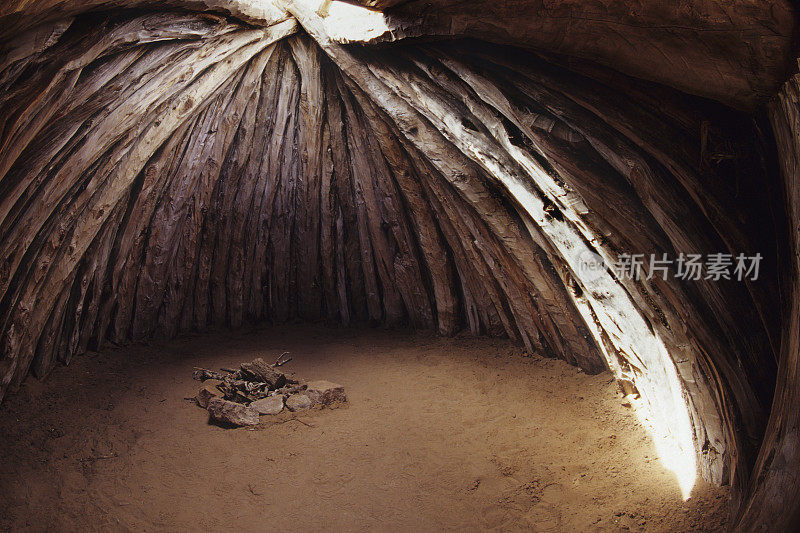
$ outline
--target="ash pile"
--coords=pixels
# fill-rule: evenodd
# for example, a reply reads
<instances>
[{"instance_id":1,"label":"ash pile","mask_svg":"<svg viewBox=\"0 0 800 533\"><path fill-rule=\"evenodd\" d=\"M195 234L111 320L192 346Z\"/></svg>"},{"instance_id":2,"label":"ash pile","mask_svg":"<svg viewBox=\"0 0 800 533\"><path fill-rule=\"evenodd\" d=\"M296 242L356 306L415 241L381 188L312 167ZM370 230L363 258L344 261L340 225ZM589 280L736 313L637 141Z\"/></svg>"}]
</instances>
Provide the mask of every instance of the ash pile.
<instances>
[{"instance_id":1,"label":"ash pile","mask_svg":"<svg viewBox=\"0 0 800 533\"><path fill-rule=\"evenodd\" d=\"M198 368L193 373L193 378L203 383L195 398L197 405L208 410L212 419L221 423L236 426L253 426L259 424L261 416L277 415L285 410L296 412L318 407L333 406L347 401L344 388L340 385L326 381L313 381L309 382L293 379L278 369L292 360L284 358L286 354L282 354L274 364L269 364L260 357L248 363L241 363L239 370L223 369L216 371Z\"/></svg>"}]
</instances>

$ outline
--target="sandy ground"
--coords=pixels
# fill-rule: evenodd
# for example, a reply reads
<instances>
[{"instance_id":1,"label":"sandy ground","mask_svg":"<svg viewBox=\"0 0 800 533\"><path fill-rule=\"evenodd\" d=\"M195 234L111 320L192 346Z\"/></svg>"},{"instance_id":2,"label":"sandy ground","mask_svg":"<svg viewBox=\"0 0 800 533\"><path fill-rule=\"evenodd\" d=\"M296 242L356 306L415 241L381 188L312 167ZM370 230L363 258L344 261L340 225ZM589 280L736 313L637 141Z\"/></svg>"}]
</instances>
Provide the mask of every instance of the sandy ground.
<instances>
[{"instance_id":1,"label":"sandy ground","mask_svg":"<svg viewBox=\"0 0 800 533\"><path fill-rule=\"evenodd\" d=\"M32 378L0 408L0 530L67 531L431 531L450 530L619 531L722 530L727 517L728 493L699 480L688 502L683 502L675 477L658 462L651 440L619 397L609 374L589 376L559 361L526 356L507 341L468 338L440 339L428 334L293 326L237 334L205 335L169 343L113 349L79 358L69 368L58 368L43 384ZM208 423L207 413L183 398L194 395L198 384L190 379L193 365L217 369L261 356L270 360L287 349L295 359L288 367L304 378L333 380L346 386L350 405L272 419L253 429L225 429Z\"/></svg>"}]
</instances>

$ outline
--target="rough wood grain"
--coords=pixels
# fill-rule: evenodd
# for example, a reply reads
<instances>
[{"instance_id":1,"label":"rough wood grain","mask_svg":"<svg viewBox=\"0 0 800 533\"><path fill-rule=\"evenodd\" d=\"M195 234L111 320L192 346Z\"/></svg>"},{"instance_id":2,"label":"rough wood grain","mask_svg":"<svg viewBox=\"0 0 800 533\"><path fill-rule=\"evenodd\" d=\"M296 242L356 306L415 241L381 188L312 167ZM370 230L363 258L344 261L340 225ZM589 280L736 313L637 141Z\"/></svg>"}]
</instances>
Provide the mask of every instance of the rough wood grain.
<instances>
[{"instance_id":1,"label":"rough wood grain","mask_svg":"<svg viewBox=\"0 0 800 533\"><path fill-rule=\"evenodd\" d=\"M786 529L797 523L797 489L797 222L798 82L793 78L769 107L769 121L613 71L660 82L750 110L782 82L792 12L784 2L692 2L697 9L662 10L656 2L623 11L619 2L509 2L490 10L481 2L436 2L423 14L417 1L370 3L390 10L386 23L397 32L365 40L390 41L409 36L470 36L570 56L546 60L526 50L471 40L378 46L345 45L348 35L332 34L324 11L299 0L285 5L203 0L87 2L41 0L3 4L0 21L21 23L0 36L0 400L31 372L42 378L57 364L109 341L124 343L208 328L293 320L427 328L449 336L467 327L475 334L506 335L532 351L561 358L594 373L610 367L617 377L634 383L653 415L675 426L674 411L686 404L702 474L716 483L731 483L741 502L740 529L757 529L780 514ZM765 259L759 281L622 280L610 271L589 277L575 256L595 252L610 263L621 253L764 253Z\"/></svg>"},{"instance_id":2,"label":"rough wood grain","mask_svg":"<svg viewBox=\"0 0 800 533\"><path fill-rule=\"evenodd\" d=\"M797 7L789 0L692 0L678 4L667 1L640 0L621 2L614 0L569 0L554 2L539 0L513 0L500 3L490 0L347 0L387 11L384 32L365 38L358 33L351 35L346 26L336 26L335 39L344 42L373 42L424 36L470 37L501 44L508 44L570 58L587 60L608 66L635 77L659 82L689 93L714 99L742 109L752 110L772 96L792 71L795 51Z\"/></svg>"},{"instance_id":3,"label":"rough wood grain","mask_svg":"<svg viewBox=\"0 0 800 533\"><path fill-rule=\"evenodd\" d=\"M750 485L735 526L736 531L780 530L789 531L800 528L800 429L800 344L800 262L800 162L800 74L786 83L769 107L769 113L780 155L785 196L792 230L792 273L789 300L792 307L784 320L783 340L774 400L763 443L760 450Z\"/></svg>"}]
</instances>

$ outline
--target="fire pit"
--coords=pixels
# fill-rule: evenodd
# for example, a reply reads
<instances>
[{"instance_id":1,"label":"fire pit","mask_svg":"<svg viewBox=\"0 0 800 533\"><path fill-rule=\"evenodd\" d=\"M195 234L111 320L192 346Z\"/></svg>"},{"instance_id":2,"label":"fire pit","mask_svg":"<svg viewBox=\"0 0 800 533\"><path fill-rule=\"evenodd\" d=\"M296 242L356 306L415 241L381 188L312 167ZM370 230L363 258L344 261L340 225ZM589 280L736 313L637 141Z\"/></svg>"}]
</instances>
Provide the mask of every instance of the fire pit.
<instances>
[{"instance_id":1,"label":"fire pit","mask_svg":"<svg viewBox=\"0 0 800 533\"><path fill-rule=\"evenodd\" d=\"M259 424L261 416L270 416L279 414L285 410L294 412L340 404L348 401L344 389L341 385L323 380L308 382L291 378L278 369L291 361L286 352L280 355L274 364L269 364L260 357L248 363L242 363L238 370L223 368L219 371L197 368L193 371L193 378L203 383L195 398L197 405L209 411L212 420L234 426L253 426Z\"/></svg>"}]
</instances>

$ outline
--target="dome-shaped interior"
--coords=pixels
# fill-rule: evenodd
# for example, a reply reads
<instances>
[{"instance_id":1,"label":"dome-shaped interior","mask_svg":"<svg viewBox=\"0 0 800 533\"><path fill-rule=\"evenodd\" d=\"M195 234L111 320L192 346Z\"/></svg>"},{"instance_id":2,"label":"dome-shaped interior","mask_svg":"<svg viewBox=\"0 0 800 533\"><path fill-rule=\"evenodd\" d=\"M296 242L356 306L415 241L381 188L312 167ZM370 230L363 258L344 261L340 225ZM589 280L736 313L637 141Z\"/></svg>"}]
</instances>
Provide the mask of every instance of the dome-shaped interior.
<instances>
[{"instance_id":1,"label":"dome-shaped interior","mask_svg":"<svg viewBox=\"0 0 800 533\"><path fill-rule=\"evenodd\" d=\"M593 375L610 369L626 391L640 395L639 407L666 445L709 481L732 487L734 528L788 528L800 518L798 435L797 157L800 152L800 78L796 76L796 10L786 2L687 3L563 2L362 2L372 11L339 2L43 1L0 7L3 47L0 56L0 347L0 399L14 392L30 372L42 379L60 362L107 345L176 337L181 333L286 321L399 327L510 338L530 353L559 358ZM695 254L729 261L728 276L681 277L679 258ZM613 266L640 257L641 277L622 274ZM760 258L758 273L733 270L744 256Z\"/></svg>"}]
</instances>

